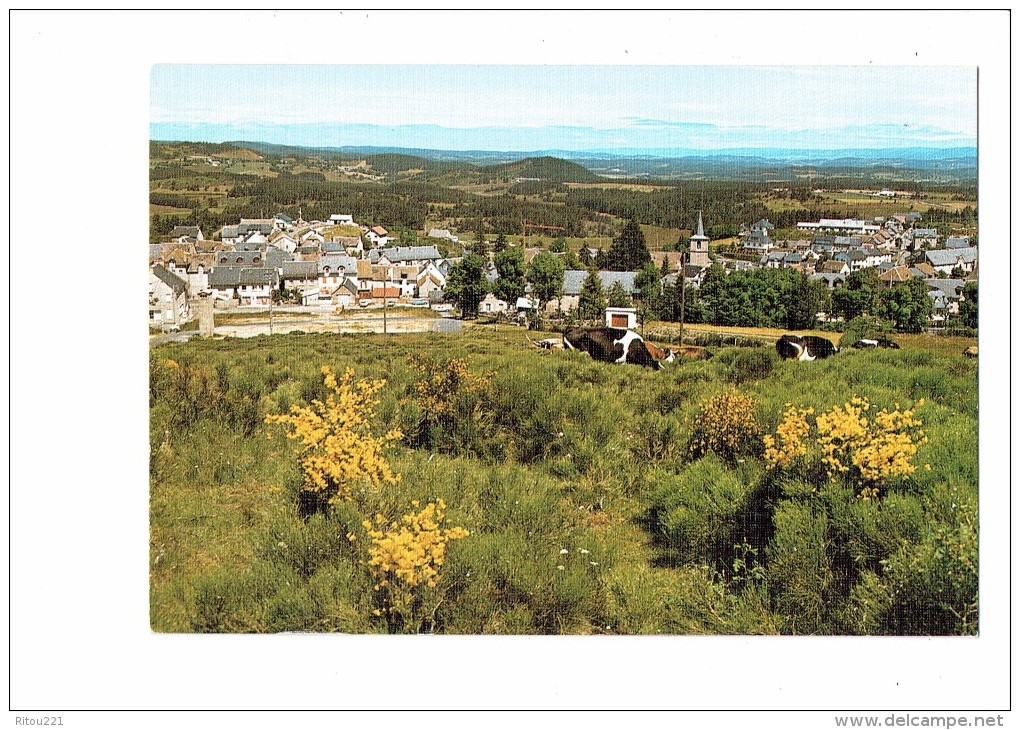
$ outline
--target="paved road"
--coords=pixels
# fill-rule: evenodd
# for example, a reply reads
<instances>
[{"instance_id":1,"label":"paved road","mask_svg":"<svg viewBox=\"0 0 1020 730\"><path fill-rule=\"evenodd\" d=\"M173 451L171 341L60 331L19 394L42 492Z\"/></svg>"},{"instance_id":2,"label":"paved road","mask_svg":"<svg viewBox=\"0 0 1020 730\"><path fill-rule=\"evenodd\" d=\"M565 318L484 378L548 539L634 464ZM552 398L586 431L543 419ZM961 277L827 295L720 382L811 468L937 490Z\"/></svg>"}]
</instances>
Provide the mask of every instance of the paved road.
<instances>
[{"instance_id":1,"label":"paved road","mask_svg":"<svg viewBox=\"0 0 1020 730\"><path fill-rule=\"evenodd\" d=\"M188 331L186 332L173 332L154 336L150 336L149 342L150 346L155 345L163 344L171 342L185 342L192 337L198 335L197 331Z\"/></svg>"},{"instance_id":2,"label":"paved road","mask_svg":"<svg viewBox=\"0 0 1020 730\"><path fill-rule=\"evenodd\" d=\"M344 317L317 316L295 317L273 317L272 334L283 334L297 330L318 333L382 333L384 325L383 316L374 313L351 315ZM386 317L385 326L388 333L434 332L460 332L461 321L447 317L433 318L402 316L394 313ZM215 325L215 335L245 338L270 334L268 316L264 320L232 324L224 323ZM159 334L150 338L150 345L187 341L191 337L197 336L197 331Z\"/></svg>"}]
</instances>

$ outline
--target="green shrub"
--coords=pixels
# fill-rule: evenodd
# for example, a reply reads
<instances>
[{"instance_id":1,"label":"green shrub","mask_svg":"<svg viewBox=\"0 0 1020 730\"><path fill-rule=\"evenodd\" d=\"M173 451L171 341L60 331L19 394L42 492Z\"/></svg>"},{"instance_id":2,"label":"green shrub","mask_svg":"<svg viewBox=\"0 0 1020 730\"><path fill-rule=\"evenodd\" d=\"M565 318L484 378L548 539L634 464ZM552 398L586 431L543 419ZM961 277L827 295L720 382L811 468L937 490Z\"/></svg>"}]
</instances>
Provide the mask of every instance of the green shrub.
<instances>
[{"instance_id":1,"label":"green shrub","mask_svg":"<svg viewBox=\"0 0 1020 730\"><path fill-rule=\"evenodd\" d=\"M978 629L978 540L975 509L971 506L962 506L962 521L956 525L936 524L919 544L906 544L889 559L882 581L885 587L884 600L874 602L878 615L868 626L880 626L883 633L902 635L931 635L976 634Z\"/></svg>"},{"instance_id":2,"label":"green shrub","mask_svg":"<svg viewBox=\"0 0 1020 730\"><path fill-rule=\"evenodd\" d=\"M761 347L738 350L734 350L736 356L732 358L726 377L729 381L739 385L749 381L762 380L770 375L779 359L777 354L773 348L766 348Z\"/></svg>"},{"instance_id":3,"label":"green shrub","mask_svg":"<svg viewBox=\"0 0 1020 730\"><path fill-rule=\"evenodd\" d=\"M685 467L679 474L659 473L653 482L653 502L652 515L667 550L677 562L683 564L701 561L727 571L731 563L734 545L743 540L742 529L742 517L749 490L742 473L728 468L719 457L709 455Z\"/></svg>"},{"instance_id":4,"label":"green shrub","mask_svg":"<svg viewBox=\"0 0 1020 730\"><path fill-rule=\"evenodd\" d=\"M828 590L833 578L829 557L828 519L823 515L815 515L807 504L785 502L777 507L774 515L775 532L767 550L767 575L773 604L782 618L782 631L797 634L816 634L828 632L829 602Z\"/></svg>"}]
</instances>

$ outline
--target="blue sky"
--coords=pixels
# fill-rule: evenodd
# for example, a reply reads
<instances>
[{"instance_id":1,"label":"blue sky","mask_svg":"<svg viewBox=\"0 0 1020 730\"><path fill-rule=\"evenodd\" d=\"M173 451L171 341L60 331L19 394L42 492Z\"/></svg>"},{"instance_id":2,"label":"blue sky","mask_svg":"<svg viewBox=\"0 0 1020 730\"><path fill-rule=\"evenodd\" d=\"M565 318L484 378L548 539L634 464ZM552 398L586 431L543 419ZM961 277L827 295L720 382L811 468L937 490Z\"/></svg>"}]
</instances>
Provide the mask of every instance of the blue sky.
<instances>
[{"instance_id":1,"label":"blue sky","mask_svg":"<svg viewBox=\"0 0 1020 730\"><path fill-rule=\"evenodd\" d=\"M306 145L358 145L497 150L699 149L770 148L824 149L975 146L976 142L976 68L956 66L666 66L264 65L165 65L154 65L151 76L150 131L153 138L205 141L250 140Z\"/></svg>"}]
</instances>

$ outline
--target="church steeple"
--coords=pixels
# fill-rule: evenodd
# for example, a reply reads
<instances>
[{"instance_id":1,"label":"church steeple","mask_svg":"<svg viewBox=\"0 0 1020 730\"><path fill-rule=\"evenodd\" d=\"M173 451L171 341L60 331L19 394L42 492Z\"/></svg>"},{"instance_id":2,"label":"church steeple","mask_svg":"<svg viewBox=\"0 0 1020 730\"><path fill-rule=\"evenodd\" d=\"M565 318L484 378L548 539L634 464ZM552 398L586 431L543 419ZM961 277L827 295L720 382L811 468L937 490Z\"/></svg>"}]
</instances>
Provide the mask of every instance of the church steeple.
<instances>
[{"instance_id":1,"label":"church steeple","mask_svg":"<svg viewBox=\"0 0 1020 730\"><path fill-rule=\"evenodd\" d=\"M707 266L711 263L708 252L709 239L704 233L704 229L701 210L699 211L696 232L690 239L690 246L689 263L696 266L703 267Z\"/></svg>"}]
</instances>

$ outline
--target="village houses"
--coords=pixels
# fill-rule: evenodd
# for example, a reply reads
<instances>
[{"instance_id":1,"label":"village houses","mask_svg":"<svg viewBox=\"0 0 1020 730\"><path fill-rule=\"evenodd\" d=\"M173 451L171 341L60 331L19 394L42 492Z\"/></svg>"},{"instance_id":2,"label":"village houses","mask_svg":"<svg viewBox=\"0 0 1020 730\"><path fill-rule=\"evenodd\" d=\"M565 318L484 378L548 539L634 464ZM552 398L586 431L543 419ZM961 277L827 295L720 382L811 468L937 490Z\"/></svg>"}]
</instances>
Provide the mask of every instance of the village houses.
<instances>
[{"instance_id":1,"label":"village houses","mask_svg":"<svg viewBox=\"0 0 1020 730\"><path fill-rule=\"evenodd\" d=\"M383 225L358 225L350 213L334 213L325 221L304 221L279 212L271 218L247 219L224 226L209 240L198 226L176 226L164 242L150 245L150 322L157 327L178 327L191 317L190 300L202 294L211 295L218 309L267 306L274 298L290 305L336 309L380 305L383 301L436 304L443 301L449 273L458 259L445 258L435 244L403 246ZM941 246L937 229L921 225L922 215L910 212L875 220L829 219L798 223L796 227L813 235L808 240L778 241L773 238L774 225L764 218L742 227L738 260L725 260L726 271L760 268L798 269L831 289L842 286L851 273L874 267L883 286L893 286L917 278L925 281L939 317L958 311L964 283L963 277L976 278L977 248L968 236L949 236ZM700 212L685 261L677 251L653 252L655 265L670 272L663 280L674 285L682 275L686 286L699 287L713 259ZM566 270L560 295L545 305L548 312L569 312L576 309L587 270ZM599 271L603 292L618 283L629 296L637 295L636 272ZM490 315L521 310L522 302L507 303L490 294L479 304L479 314ZM457 243L458 237L448 229L431 228L425 238ZM491 286L499 277L490 260L484 275ZM525 249L525 261L530 261L540 249ZM525 308L535 304L525 296Z\"/></svg>"}]
</instances>

